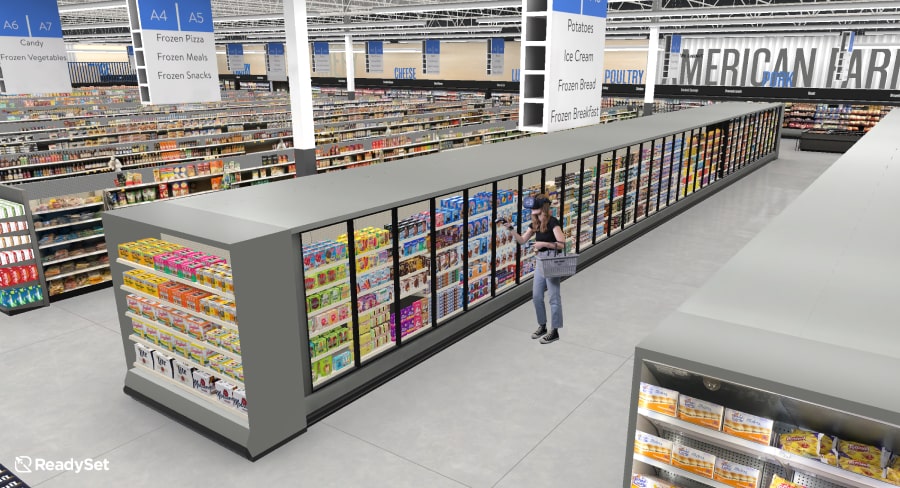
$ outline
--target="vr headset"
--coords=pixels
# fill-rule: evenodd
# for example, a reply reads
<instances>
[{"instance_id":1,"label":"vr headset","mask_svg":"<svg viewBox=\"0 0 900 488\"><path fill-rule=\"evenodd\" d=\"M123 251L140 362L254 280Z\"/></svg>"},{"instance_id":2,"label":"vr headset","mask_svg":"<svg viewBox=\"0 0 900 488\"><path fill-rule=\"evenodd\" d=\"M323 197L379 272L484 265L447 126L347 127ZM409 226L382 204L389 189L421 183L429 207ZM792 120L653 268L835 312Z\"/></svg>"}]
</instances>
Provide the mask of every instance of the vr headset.
<instances>
[{"instance_id":1,"label":"vr headset","mask_svg":"<svg viewBox=\"0 0 900 488\"><path fill-rule=\"evenodd\" d=\"M523 206L527 209L538 210L542 209L545 204L551 204L550 200L544 198L526 197L523 201Z\"/></svg>"}]
</instances>

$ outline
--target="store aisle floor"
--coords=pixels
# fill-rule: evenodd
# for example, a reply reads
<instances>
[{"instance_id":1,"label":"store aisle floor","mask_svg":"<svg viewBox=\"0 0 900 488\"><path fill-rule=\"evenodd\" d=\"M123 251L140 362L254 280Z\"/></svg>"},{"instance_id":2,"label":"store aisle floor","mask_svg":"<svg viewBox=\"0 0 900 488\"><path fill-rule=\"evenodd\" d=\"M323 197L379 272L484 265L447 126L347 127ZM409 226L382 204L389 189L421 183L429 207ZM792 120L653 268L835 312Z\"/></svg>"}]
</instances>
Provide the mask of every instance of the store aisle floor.
<instances>
[{"instance_id":1,"label":"store aisle floor","mask_svg":"<svg viewBox=\"0 0 900 488\"><path fill-rule=\"evenodd\" d=\"M38 472L21 475L28 484L47 488L109 486L193 486L424 487L620 487L623 468L633 347L678 306L837 159L838 155L796 152L792 140L783 143L781 158L634 242L563 284L565 324L560 342L543 346L529 337L535 325L531 303L526 304L310 428L308 432L253 464L123 394L124 359L111 289L60 302L42 310L0 320L0 388L3 403L0 418L0 463L12 468L18 455L55 460L92 458L109 460L109 472Z\"/></svg>"}]
</instances>

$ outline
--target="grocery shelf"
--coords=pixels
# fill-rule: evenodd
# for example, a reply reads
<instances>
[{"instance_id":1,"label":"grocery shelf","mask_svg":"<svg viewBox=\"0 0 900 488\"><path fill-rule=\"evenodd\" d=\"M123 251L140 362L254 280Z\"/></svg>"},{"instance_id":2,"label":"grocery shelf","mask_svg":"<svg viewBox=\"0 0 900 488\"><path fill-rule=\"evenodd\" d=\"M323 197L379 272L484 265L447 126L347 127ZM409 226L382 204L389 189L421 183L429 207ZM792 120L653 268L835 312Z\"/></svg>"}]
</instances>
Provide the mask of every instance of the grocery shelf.
<instances>
[{"instance_id":1,"label":"grocery shelf","mask_svg":"<svg viewBox=\"0 0 900 488\"><path fill-rule=\"evenodd\" d=\"M457 226L459 226L463 224L463 223L462 219L461 220L452 222L436 227L435 231L438 231L447 228Z\"/></svg>"},{"instance_id":2,"label":"grocery shelf","mask_svg":"<svg viewBox=\"0 0 900 488\"><path fill-rule=\"evenodd\" d=\"M438 319L440 321L445 321L458 315L463 314L464 310L461 306L460 308L448 314L443 316L439 316Z\"/></svg>"},{"instance_id":3,"label":"grocery shelf","mask_svg":"<svg viewBox=\"0 0 900 488\"><path fill-rule=\"evenodd\" d=\"M397 347L396 342L390 341L385 344L381 346L376 348L367 354L363 355L361 353L361 359L363 362L370 361L382 355L388 351Z\"/></svg>"},{"instance_id":4,"label":"grocery shelf","mask_svg":"<svg viewBox=\"0 0 900 488\"><path fill-rule=\"evenodd\" d=\"M393 288L394 284L393 280L389 280L384 283L368 289L362 289L358 290L358 295L367 295L379 291L383 289ZM369 312L367 311L362 313Z\"/></svg>"},{"instance_id":5,"label":"grocery shelf","mask_svg":"<svg viewBox=\"0 0 900 488\"><path fill-rule=\"evenodd\" d=\"M153 320L147 318L129 311L125 315L133 320L155 327L159 329L163 329L174 336L184 340L196 343L202 343L203 346L217 353L240 362L241 362L241 354L226 350L213 344L208 341L197 338L181 332L174 328ZM190 358L183 358L179 356L179 358L191 361L195 364Z\"/></svg>"},{"instance_id":6,"label":"grocery shelf","mask_svg":"<svg viewBox=\"0 0 900 488\"><path fill-rule=\"evenodd\" d=\"M135 334L130 334L129 339L133 342L138 343L155 350L160 350L165 354L171 356L176 359L189 363L193 367L217 377L222 378L238 387L243 388L245 387L244 383L240 381L215 370L209 367L198 363L192 359L181 356L174 351L163 348L162 347ZM208 343L204 342L204 346ZM198 340L194 339L195 343Z\"/></svg>"},{"instance_id":7,"label":"grocery shelf","mask_svg":"<svg viewBox=\"0 0 900 488\"><path fill-rule=\"evenodd\" d=\"M198 283L193 281L168 274L152 267L137 263L117 257L116 262L123 265L153 274L160 277L198 289L203 291L234 300L234 294L230 293Z\"/></svg>"},{"instance_id":8,"label":"grocery shelf","mask_svg":"<svg viewBox=\"0 0 900 488\"><path fill-rule=\"evenodd\" d=\"M470 215L467 217L469 222L470 221L481 218L482 217L490 217L492 214L492 210L487 211L476 214Z\"/></svg>"},{"instance_id":9,"label":"grocery shelf","mask_svg":"<svg viewBox=\"0 0 900 488\"><path fill-rule=\"evenodd\" d=\"M414 258L419 256L430 255L430 250L426 249L425 249L412 254L411 255L401 256L400 259L402 261Z\"/></svg>"},{"instance_id":10,"label":"grocery shelf","mask_svg":"<svg viewBox=\"0 0 900 488\"><path fill-rule=\"evenodd\" d=\"M229 407L223 404L213 395L207 395L188 387L173 379L162 376L162 375L138 362L136 362L132 365L137 369L162 381L168 386L175 388L188 393L192 396L203 400L221 414L233 416L237 420L243 423L247 423L248 415L234 408ZM228 376L227 380L233 384L234 380ZM215 374L221 376L220 372Z\"/></svg>"},{"instance_id":11,"label":"grocery shelf","mask_svg":"<svg viewBox=\"0 0 900 488\"><path fill-rule=\"evenodd\" d=\"M307 289L306 292L307 296L312 295L325 290L334 288L343 284L349 283L351 278L347 277L327 284L316 287L317 288Z\"/></svg>"},{"instance_id":12,"label":"grocery shelf","mask_svg":"<svg viewBox=\"0 0 900 488\"><path fill-rule=\"evenodd\" d=\"M45 277L48 282L68 277L86 273L97 270L109 268L110 267L109 263L103 264L87 268L70 272L64 273L58 275Z\"/></svg>"},{"instance_id":13,"label":"grocery shelf","mask_svg":"<svg viewBox=\"0 0 900 488\"><path fill-rule=\"evenodd\" d=\"M266 181L283 178L293 178L297 176L293 173L285 173L278 175L273 175L246 180L237 181L232 183L233 186L240 186L245 184Z\"/></svg>"},{"instance_id":14,"label":"grocery shelf","mask_svg":"<svg viewBox=\"0 0 900 488\"><path fill-rule=\"evenodd\" d=\"M304 271L308 276L311 273L316 273L319 271L323 271L335 267L342 265L346 265L349 264L349 259L341 259L343 260L336 261L329 263L313 268L308 269Z\"/></svg>"},{"instance_id":15,"label":"grocery shelf","mask_svg":"<svg viewBox=\"0 0 900 488\"><path fill-rule=\"evenodd\" d=\"M75 221L66 223L43 227L35 227L34 231L37 233L59 228L70 227L82 224L87 223L102 221L102 217L98 217L80 221Z\"/></svg>"},{"instance_id":16,"label":"grocery shelf","mask_svg":"<svg viewBox=\"0 0 900 488\"><path fill-rule=\"evenodd\" d=\"M413 236L404 239L400 239L399 242L399 246L402 248L404 244L415 241L421 239L429 237L430 234L426 232L426 233Z\"/></svg>"},{"instance_id":17,"label":"grocery shelf","mask_svg":"<svg viewBox=\"0 0 900 488\"><path fill-rule=\"evenodd\" d=\"M402 299L422 293L430 291L430 283L425 283L425 284L417 288L409 290L408 292L401 292L400 297Z\"/></svg>"},{"instance_id":18,"label":"grocery shelf","mask_svg":"<svg viewBox=\"0 0 900 488\"><path fill-rule=\"evenodd\" d=\"M314 363L331 356L352 346L354 341L350 340L342 344L335 347L326 352L320 354L312 358L310 362Z\"/></svg>"},{"instance_id":19,"label":"grocery shelf","mask_svg":"<svg viewBox=\"0 0 900 488\"><path fill-rule=\"evenodd\" d=\"M669 464L635 453L634 456L634 461L639 462L661 469L665 470L706 486L712 488L734 488L729 485L693 473L673 466Z\"/></svg>"},{"instance_id":20,"label":"grocery shelf","mask_svg":"<svg viewBox=\"0 0 900 488\"><path fill-rule=\"evenodd\" d=\"M339 328L345 325L350 325L352 318L348 318L341 321L313 332L309 332L309 338L311 339L318 336Z\"/></svg>"},{"instance_id":21,"label":"grocery shelf","mask_svg":"<svg viewBox=\"0 0 900 488\"><path fill-rule=\"evenodd\" d=\"M289 161L287 162L272 164L257 166L246 168L242 168L225 170L223 174L229 174L242 173L244 172L270 168L288 166L296 163L293 161Z\"/></svg>"},{"instance_id":22,"label":"grocery shelf","mask_svg":"<svg viewBox=\"0 0 900 488\"><path fill-rule=\"evenodd\" d=\"M72 288L68 289L64 289L62 292L55 294L47 294L51 299L72 293L78 291L84 290L88 288L94 287L98 287L105 284L112 282L111 278L107 278L95 283L89 283Z\"/></svg>"},{"instance_id":23,"label":"grocery shelf","mask_svg":"<svg viewBox=\"0 0 900 488\"><path fill-rule=\"evenodd\" d=\"M48 244L40 245L39 248L41 250L65 245L77 242L99 238L105 237L104 233L100 233L89 236L82 237L74 239L56 242Z\"/></svg>"},{"instance_id":24,"label":"grocery shelf","mask_svg":"<svg viewBox=\"0 0 900 488\"><path fill-rule=\"evenodd\" d=\"M392 248L392 246L386 246L356 254L355 258L357 259L368 256L377 254L383 251L390 251Z\"/></svg>"},{"instance_id":25,"label":"grocery shelf","mask_svg":"<svg viewBox=\"0 0 900 488\"><path fill-rule=\"evenodd\" d=\"M387 263L383 264L370 268L363 270L357 270L357 279L362 276L368 275L368 274L377 272L385 269L389 269L393 267L392 261Z\"/></svg>"},{"instance_id":26,"label":"grocery shelf","mask_svg":"<svg viewBox=\"0 0 900 488\"><path fill-rule=\"evenodd\" d=\"M355 369L354 364L349 364L338 370L333 372L328 376L319 378L318 380L313 382L313 386L316 387L321 386L321 385L337 378L350 371Z\"/></svg>"},{"instance_id":27,"label":"grocery shelf","mask_svg":"<svg viewBox=\"0 0 900 488\"><path fill-rule=\"evenodd\" d=\"M493 298L490 294L484 296L474 300L468 304L469 307L473 307L490 299Z\"/></svg>"},{"instance_id":28,"label":"grocery shelf","mask_svg":"<svg viewBox=\"0 0 900 488\"><path fill-rule=\"evenodd\" d=\"M427 331L432 329L431 324L424 324L422 327L406 334L406 335L402 336L402 341L407 341Z\"/></svg>"},{"instance_id":29,"label":"grocery shelf","mask_svg":"<svg viewBox=\"0 0 900 488\"><path fill-rule=\"evenodd\" d=\"M187 308L177 304L163 300L158 297L140 291L122 284L120 288L127 293L142 297L175 309L188 314L207 321L233 331L238 331L238 327L237 324L233 324L197 311L192 309Z\"/></svg>"},{"instance_id":30,"label":"grocery shelf","mask_svg":"<svg viewBox=\"0 0 900 488\"><path fill-rule=\"evenodd\" d=\"M323 308L317 310L311 313L320 314L330 310L339 306L350 302L351 300L350 298L346 298L331 304Z\"/></svg>"}]
</instances>

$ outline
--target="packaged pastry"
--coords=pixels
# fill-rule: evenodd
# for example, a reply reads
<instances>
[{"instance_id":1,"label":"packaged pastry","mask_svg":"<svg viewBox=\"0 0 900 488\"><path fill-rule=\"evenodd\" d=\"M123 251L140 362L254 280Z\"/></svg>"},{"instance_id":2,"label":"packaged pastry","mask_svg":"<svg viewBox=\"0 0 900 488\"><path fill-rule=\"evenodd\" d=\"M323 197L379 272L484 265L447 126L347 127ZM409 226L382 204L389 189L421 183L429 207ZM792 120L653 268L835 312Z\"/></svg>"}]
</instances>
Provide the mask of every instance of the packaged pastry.
<instances>
[{"instance_id":1,"label":"packaged pastry","mask_svg":"<svg viewBox=\"0 0 900 488\"><path fill-rule=\"evenodd\" d=\"M791 482L786 480L782 478L775 474L768 488L807 488L806 486Z\"/></svg>"},{"instance_id":2,"label":"packaged pastry","mask_svg":"<svg viewBox=\"0 0 900 488\"><path fill-rule=\"evenodd\" d=\"M866 463L880 469L886 465L890 455L886 451L870 445L842 440L839 440L837 448L839 455L844 456L848 458Z\"/></svg>"},{"instance_id":3,"label":"packaged pastry","mask_svg":"<svg viewBox=\"0 0 900 488\"><path fill-rule=\"evenodd\" d=\"M774 426L773 420L755 416L731 409L725 409L724 420L722 431L731 435L762 444L769 445L771 441L772 433Z\"/></svg>"},{"instance_id":4,"label":"packaged pastry","mask_svg":"<svg viewBox=\"0 0 900 488\"><path fill-rule=\"evenodd\" d=\"M662 481L654 477L638 474L632 474L631 488L675 488L670 484Z\"/></svg>"},{"instance_id":5,"label":"packaged pastry","mask_svg":"<svg viewBox=\"0 0 900 488\"><path fill-rule=\"evenodd\" d=\"M829 452L833 447L833 443L832 439L822 434L801 429L797 429L789 433L779 435L779 447L784 451L812 458L816 458Z\"/></svg>"},{"instance_id":6,"label":"packaged pastry","mask_svg":"<svg viewBox=\"0 0 900 488\"><path fill-rule=\"evenodd\" d=\"M679 444L675 444L673 448L671 464L675 467L709 478L713 478L716 462L716 456Z\"/></svg>"},{"instance_id":7,"label":"packaged pastry","mask_svg":"<svg viewBox=\"0 0 900 488\"><path fill-rule=\"evenodd\" d=\"M847 457L841 456L838 459L838 464L841 469L859 474L867 477L879 479L882 478L883 473L883 469L866 462Z\"/></svg>"},{"instance_id":8,"label":"packaged pastry","mask_svg":"<svg viewBox=\"0 0 900 488\"><path fill-rule=\"evenodd\" d=\"M884 472L884 477L883 481L896 485L900 486L900 470L892 467L887 467Z\"/></svg>"},{"instance_id":9,"label":"packaged pastry","mask_svg":"<svg viewBox=\"0 0 900 488\"><path fill-rule=\"evenodd\" d=\"M678 402L678 410L677 415L679 419L692 423L717 430L721 428L724 412L724 407L716 404L697 399L684 395L680 395Z\"/></svg>"},{"instance_id":10,"label":"packaged pastry","mask_svg":"<svg viewBox=\"0 0 900 488\"><path fill-rule=\"evenodd\" d=\"M671 459L673 450L673 442L639 431L636 431L635 435L634 452L650 458L669 463Z\"/></svg>"},{"instance_id":11,"label":"packaged pastry","mask_svg":"<svg viewBox=\"0 0 900 488\"><path fill-rule=\"evenodd\" d=\"M641 382L638 403L639 407L658 412L672 417L676 416L679 392Z\"/></svg>"},{"instance_id":12,"label":"packaged pastry","mask_svg":"<svg viewBox=\"0 0 900 488\"><path fill-rule=\"evenodd\" d=\"M760 471L754 468L730 462L720 458L716 460L714 477L712 479L737 488L757 488L759 483Z\"/></svg>"}]
</instances>

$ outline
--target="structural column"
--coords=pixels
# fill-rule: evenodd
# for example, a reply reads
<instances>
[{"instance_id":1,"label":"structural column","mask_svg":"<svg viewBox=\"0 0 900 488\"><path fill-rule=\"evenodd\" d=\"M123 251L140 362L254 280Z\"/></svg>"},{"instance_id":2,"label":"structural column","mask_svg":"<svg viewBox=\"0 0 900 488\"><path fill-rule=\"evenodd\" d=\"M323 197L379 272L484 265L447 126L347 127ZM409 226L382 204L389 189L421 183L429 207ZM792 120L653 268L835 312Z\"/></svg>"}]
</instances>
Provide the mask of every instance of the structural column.
<instances>
[{"instance_id":1,"label":"structural column","mask_svg":"<svg viewBox=\"0 0 900 488\"><path fill-rule=\"evenodd\" d=\"M347 93L348 99L352 100L355 99L355 57L352 36L348 34L345 37L345 54Z\"/></svg>"},{"instance_id":2,"label":"structural column","mask_svg":"<svg viewBox=\"0 0 900 488\"><path fill-rule=\"evenodd\" d=\"M289 78L294 148L297 176L316 175L316 166L314 120L311 75L307 13L305 0L284 0L284 6L286 37L286 49Z\"/></svg>"},{"instance_id":3,"label":"structural column","mask_svg":"<svg viewBox=\"0 0 900 488\"><path fill-rule=\"evenodd\" d=\"M645 72L644 115L653 115L655 92L655 82L657 75L658 60L659 40L659 29L658 25L652 25L650 29L647 60L647 66Z\"/></svg>"}]
</instances>

